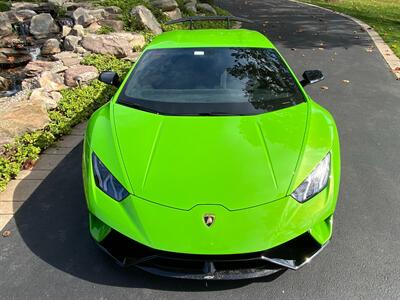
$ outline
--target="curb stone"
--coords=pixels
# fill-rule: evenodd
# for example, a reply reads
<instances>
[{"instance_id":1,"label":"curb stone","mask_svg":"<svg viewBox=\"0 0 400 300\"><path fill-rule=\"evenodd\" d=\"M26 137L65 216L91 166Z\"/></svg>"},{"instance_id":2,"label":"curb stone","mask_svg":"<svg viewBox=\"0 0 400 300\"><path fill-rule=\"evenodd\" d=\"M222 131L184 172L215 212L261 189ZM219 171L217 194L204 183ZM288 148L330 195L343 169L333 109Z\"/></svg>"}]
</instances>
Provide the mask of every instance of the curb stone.
<instances>
[{"instance_id":1,"label":"curb stone","mask_svg":"<svg viewBox=\"0 0 400 300\"><path fill-rule=\"evenodd\" d=\"M0 193L0 232L4 229L13 216L23 204L34 192L46 178L57 166L83 139L87 123L86 121L75 126L69 135L61 137L58 142L44 151L40 156L37 162L33 168L29 170L22 170L15 179L10 181L4 191Z\"/></svg>"},{"instance_id":2,"label":"curb stone","mask_svg":"<svg viewBox=\"0 0 400 300\"><path fill-rule=\"evenodd\" d=\"M305 5L313 7L333 13L344 17L351 20L361 26L364 31L367 32L377 48L389 66L396 79L400 81L400 58L397 57L391 49L384 41L376 31L370 26L364 22L358 19L343 13L339 12L323 7L316 5L295 0L288 0L291 2L296 3L301 5Z\"/></svg>"}]
</instances>

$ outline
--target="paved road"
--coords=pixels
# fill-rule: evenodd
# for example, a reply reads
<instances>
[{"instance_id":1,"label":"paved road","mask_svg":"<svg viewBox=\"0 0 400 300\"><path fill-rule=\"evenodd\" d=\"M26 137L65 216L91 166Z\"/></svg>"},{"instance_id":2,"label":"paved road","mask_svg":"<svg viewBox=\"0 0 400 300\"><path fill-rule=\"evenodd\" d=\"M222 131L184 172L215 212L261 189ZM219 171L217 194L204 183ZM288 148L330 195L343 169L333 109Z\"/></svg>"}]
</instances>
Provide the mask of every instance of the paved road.
<instances>
[{"instance_id":1,"label":"paved road","mask_svg":"<svg viewBox=\"0 0 400 300\"><path fill-rule=\"evenodd\" d=\"M379 53L365 51L372 44L366 33L360 31L358 26L344 18L321 10L298 5L284 0L264 0L250 1L226 0L217 2L235 14L268 23L252 26L267 34L274 41L298 74L304 70L317 68L323 70L327 78L325 82L308 88L311 95L333 113L340 129L343 157L343 181L335 222L335 231L332 243L314 262L297 272L288 271L276 277L245 282L202 282L180 281L158 278L134 269L120 269L93 244L87 232L87 221L80 175L81 147L76 148L47 179L24 205L7 227L13 234L8 238L0 238L0 298L106 298L112 299L199 298L207 299L220 298L240 299L303 298L329 299L340 298L400 298L400 159L400 82L396 82ZM321 90L321 86L327 86L329 90ZM341 80L350 80L347 85Z\"/></svg>"}]
</instances>

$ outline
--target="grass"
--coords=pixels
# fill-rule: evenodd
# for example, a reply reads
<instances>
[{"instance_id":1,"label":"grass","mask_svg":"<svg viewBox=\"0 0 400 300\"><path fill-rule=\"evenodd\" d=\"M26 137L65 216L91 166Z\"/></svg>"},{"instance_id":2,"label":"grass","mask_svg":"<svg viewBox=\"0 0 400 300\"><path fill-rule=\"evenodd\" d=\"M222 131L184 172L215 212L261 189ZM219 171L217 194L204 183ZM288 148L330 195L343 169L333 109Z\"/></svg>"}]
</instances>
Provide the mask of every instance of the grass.
<instances>
[{"instance_id":1,"label":"grass","mask_svg":"<svg viewBox=\"0 0 400 300\"><path fill-rule=\"evenodd\" d=\"M9 7L9 2L7 1L0 1L0 12L6 11L9 10L10 6Z\"/></svg>"},{"instance_id":2,"label":"grass","mask_svg":"<svg viewBox=\"0 0 400 300\"><path fill-rule=\"evenodd\" d=\"M325 0L301 0L304 2L315 4L324 7L350 15L365 22L376 30L384 40L391 48L400 59L400 0L337 0L333 2L329 2Z\"/></svg>"}]
</instances>

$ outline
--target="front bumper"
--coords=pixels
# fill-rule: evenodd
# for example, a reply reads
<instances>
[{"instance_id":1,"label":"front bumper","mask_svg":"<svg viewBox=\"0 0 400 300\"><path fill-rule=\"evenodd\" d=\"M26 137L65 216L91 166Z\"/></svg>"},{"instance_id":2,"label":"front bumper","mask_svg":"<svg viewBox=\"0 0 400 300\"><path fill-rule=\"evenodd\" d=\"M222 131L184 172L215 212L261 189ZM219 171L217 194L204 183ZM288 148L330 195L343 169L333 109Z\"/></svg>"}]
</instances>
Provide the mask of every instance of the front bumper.
<instances>
[{"instance_id":1,"label":"front bumper","mask_svg":"<svg viewBox=\"0 0 400 300\"><path fill-rule=\"evenodd\" d=\"M167 207L132 196L120 202L111 199L99 190L95 190L96 196L89 198L89 211L94 217L90 224L91 233L94 239L100 243L108 234L113 229L133 240L148 247L162 251L201 255L218 255L251 253L258 252L278 246L291 240L307 232L321 245L325 244L331 237L332 231L332 225L328 218L333 215L335 203L328 195L330 190L326 190L302 205L290 197L284 198L261 206L235 211L230 211L219 205L199 205L190 210L185 211ZM210 227L206 227L203 217L208 214L213 214L216 222Z\"/></svg>"},{"instance_id":2,"label":"front bumper","mask_svg":"<svg viewBox=\"0 0 400 300\"><path fill-rule=\"evenodd\" d=\"M288 242L268 250L245 254L223 255L201 255L185 254L156 250L141 244L128 238L114 230L112 230L105 239L97 243L101 248L115 259L119 265L126 267L135 266L150 273L161 276L185 279L206 280L231 280L246 279L267 276L288 269L292 269L296 270L308 263L314 257L323 250L328 243L321 245L308 233L303 234L296 238Z\"/></svg>"},{"instance_id":3,"label":"front bumper","mask_svg":"<svg viewBox=\"0 0 400 300\"><path fill-rule=\"evenodd\" d=\"M289 196L257 206L236 210L230 210L219 204L197 205L188 210L184 210L166 206L132 195L120 202L110 198L95 185L91 168L86 167L87 162L91 163L89 154L84 161L83 169L85 193L90 216L90 232L96 242L122 265L127 266L133 265L155 274L179 278L204 279L239 279L266 276L284 269L298 269L321 251L332 237L332 216L335 209L339 183L338 176L331 176L328 186L321 192L305 203L300 203ZM204 223L205 214L212 214L216 217L213 226L207 227Z\"/></svg>"}]
</instances>

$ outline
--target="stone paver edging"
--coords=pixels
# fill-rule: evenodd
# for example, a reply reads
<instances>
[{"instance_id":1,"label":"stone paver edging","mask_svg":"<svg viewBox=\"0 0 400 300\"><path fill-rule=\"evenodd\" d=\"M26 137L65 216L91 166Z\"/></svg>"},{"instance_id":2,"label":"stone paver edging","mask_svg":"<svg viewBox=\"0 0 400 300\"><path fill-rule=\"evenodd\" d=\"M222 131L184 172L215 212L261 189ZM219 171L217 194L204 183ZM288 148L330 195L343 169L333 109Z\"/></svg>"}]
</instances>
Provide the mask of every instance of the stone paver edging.
<instances>
[{"instance_id":1,"label":"stone paver edging","mask_svg":"<svg viewBox=\"0 0 400 300\"><path fill-rule=\"evenodd\" d=\"M384 41L376 31L370 26L362 21L358 19L343 13L339 12L323 7L316 5L295 0L288 0L298 4L305 5L317 8L328 11L332 13L337 14L344 17L349 19L360 25L363 30L368 33L377 48L380 52L384 59L387 63L395 76L397 80L400 80L400 58L397 57L391 49Z\"/></svg>"},{"instance_id":2,"label":"stone paver edging","mask_svg":"<svg viewBox=\"0 0 400 300\"><path fill-rule=\"evenodd\" d=\"M4 191L0 193L0 231L3 230L6 225L11 219L16 212L40 185L43 181L62 160L82 141L86 127L86 121L74 127L70 135L63 136L55 145L47 149L41 154L39 159L33 168L29 170L22 170L15 179L10 181Z\"/></svg>"}]
</instances>

